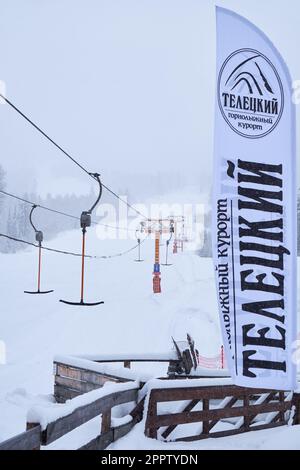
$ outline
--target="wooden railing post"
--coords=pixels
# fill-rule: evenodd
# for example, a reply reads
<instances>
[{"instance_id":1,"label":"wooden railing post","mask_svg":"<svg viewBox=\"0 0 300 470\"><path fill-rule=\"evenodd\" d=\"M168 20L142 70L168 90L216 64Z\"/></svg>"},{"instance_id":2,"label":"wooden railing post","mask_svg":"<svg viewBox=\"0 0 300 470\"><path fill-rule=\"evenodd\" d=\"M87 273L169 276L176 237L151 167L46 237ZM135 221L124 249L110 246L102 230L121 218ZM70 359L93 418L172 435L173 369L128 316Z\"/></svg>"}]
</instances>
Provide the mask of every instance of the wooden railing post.
<instances>
[{"instance_id":1,"label":"wooden railing post","mask_svg":"<svg viewBox=\"0 0 300 470\"><path fill-rule=\"evenodd\" d=\"M202 432L204 435L208 435L210 431L210 422L209 420L205 421L207 420L203 421L203 427ZM203 399L203 411L209 411L209 399L205 399L207 398Z\"/></svg>"},{"instance_id":2,"label":"wooden railing post","mask_svg":"<svg viewBox=\"0 0 300 470\"><path fill-rule=\"evenodd\" d=\"M285 422L285 414L284 410L281 410L279 413L279 421L284 424ZM282 391L280 391L279 394L279 400L281 404L283 404L285 400L285 393Z\"/></svg>"},{"instance_id":3,"label":"wooden railing post","mask_svg":"<svg viewBox=\"0 0 300 470\"><path fill-rule=\"evenodd\" d=\"M295 408L295 411L293 423L295 425L299 425L300 423L300 393L296 393L296 391L293 395L292 404Z\"/></svg>"},{"instance_id":4,"label":"wooden railing post","mask_svg":"<svg viewBox=\"0 0 300 470\"><path fill-rule=\"evenodd\" d=\"M111 409L108 410L108 411L102 414L101 435L102 434L104 434L110 431L111 429Z\"/></svg>"},{"instance_id":5,"label":"wooden railing post","mask_svg":"<svg viewBox=\"0 0 300 470\"><path fill-rule=\"evenodd\" d=\"M150 393L147 418L146 423L146 427L145 432L146 430L146 436L150 438L157 439L157 429L155 426L157 415L157 401L152 392L150 392Z\"/></svg>"},{"instance_id":6,"label":"wooden railing post","mask_svg":"<svg viewBox=\"0 0 300 470\"><path fill-rule=\"evenodd\" d=\"M249 395L245 394L243 398L244 408L245 409L244 414L244 424L243 424L246 431L248 431L249 430L252 418L249 412L249 403L250 405L249 399Z\"/></svg>"},{"instance_id":7,"label":"wooden railing post","mask_svg":"<svg viewBox=\"0 0 300 470\"><path fill-rule=\"evenodd\" d=\"M26 431L28 431L34 428L39 427L40 427L40 424L38 423L28 423L27 421L26 426ZM32 450L40 450L41 443L39 441L39 445L38 446L33 448Z\"/></svg>"}]
</instances>

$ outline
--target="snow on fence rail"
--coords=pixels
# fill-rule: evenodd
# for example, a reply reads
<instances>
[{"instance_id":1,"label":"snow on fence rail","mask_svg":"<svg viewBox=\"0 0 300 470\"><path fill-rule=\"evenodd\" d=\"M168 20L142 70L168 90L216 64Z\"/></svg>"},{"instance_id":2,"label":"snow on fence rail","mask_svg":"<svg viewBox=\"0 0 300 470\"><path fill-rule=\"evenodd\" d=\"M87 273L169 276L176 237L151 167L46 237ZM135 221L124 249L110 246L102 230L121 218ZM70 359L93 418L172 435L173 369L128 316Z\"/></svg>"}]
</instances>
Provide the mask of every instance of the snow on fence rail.
<instances>
[{"instance_id":1,"label":"snow on fence rail","mask_svg":"<svg viewBox=\"0 0 300 470\"><path fill-rule=\"evenodd\" d=\"M134 382L124 384L110 384L103 388L84 394L69 401L65 404L58 404L34 407L29 411L28 416L27 431L11 439L0 444L0 450L38 450L42 446L47 446L82 425L96 417L99 416L99 428L100 426L100 415L102 416L101 425L101 433L95 438L89 442L84 444L80 449L89 450L100 450L104 449L111 443L127 434L132 428L136 421L136 415L134 407L130 415L126 416L121 425L116 427L112 419L111 414L112 408L122 404L137 403L138 392L140 385Z\"/></svg>"},{"instance_id":2,"label":"snow on fence rail","mask_svg":"<svg viewBox=\"0 0 300 470\"><path fill-rule=\"evenodd\" d=\"M202 381L194 381L193 386L178 386L178 381L170 381L166 384L160 384L156 381L148 385L147 414L145 429L146 436L157 439L189 442L212 437L223 437L246 432L283 426L292 421L295 424L300 424L300 393L243 388L220 382L220 384L203 386L206 382ZM186 436L182 425L190 425L189 429L191 433L191 424L193 429L193 435ZM172 412L170 412L170 403L174 401ZM156 384L159 388L152 388ZM185 402L180 404L175 402Z\"/></svg>"},{"instance_id":3,"label":"snow on fence rail","mask_svg":"<svg viewBox=\"0 0 300 470\"><path fill-rule=\"evenodd\" d=\"M140 383L131 381L117 384L110 383L101 388L81 395L63 404L51 404L34 407L28 413L27 431L0 444L0 450L32 450L49 445L86 423L99 416L99 428L101 415L101 434L86 443L78 445L79 449L90 450L101 450L128 433L134 425L145 417L145 436L171 441L192 441L213 437L220 437L291 424L300 424L300 392L288 392L245 388L232 385L231 379L225 378L209 379L179 380L153 379L140 390ZM132 408L130 414L117 419L112 418L112 408L122 404L131 404ZM186 436L182 429L183 425L189 425L189 432L193 431L192 435Z\"/></svg>"},{"instance_id":4,"label":"snow on fence rail","mask_svg":"<svg viewBox=\"0 0 300 470\"><path fill-rule=\"evenodd\" d=\"M198 363L199 367L206 369L217 370L222 370L226 369L226 365L225 358L223 351L220 351L222 352L218 355L214 357L210 357L210 358L204 356L198 355L197 358Z\"/></svg>"}]
</instances>

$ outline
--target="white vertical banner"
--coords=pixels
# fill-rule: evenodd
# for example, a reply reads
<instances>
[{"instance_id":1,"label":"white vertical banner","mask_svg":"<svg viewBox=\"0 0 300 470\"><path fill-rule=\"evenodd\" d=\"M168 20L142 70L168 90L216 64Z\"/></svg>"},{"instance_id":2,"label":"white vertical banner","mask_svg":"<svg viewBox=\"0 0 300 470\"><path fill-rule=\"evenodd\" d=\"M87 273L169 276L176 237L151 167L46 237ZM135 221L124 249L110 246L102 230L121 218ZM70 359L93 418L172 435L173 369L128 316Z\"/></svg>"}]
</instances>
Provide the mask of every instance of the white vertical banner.
<instances>
[{"instance_id":1,"label":"white vertical banner","mask_svg":"<svg viewBox=\"0 0 300 470\"><path fill-rule=\"evenodd\" d=\"M292 82L287 68L282 58L266 35L247 20L228 10L217 8L217 76L215 134L215 158L213 212L213 246L219 308L227 362L235 384L246 387L286 390L294 389L296 382L296 365L292 362L293 343L296 339L297 317L297 249L296 208L297 195L296 184L295 111L292 99Z\"/></svg>"}]
</instances>

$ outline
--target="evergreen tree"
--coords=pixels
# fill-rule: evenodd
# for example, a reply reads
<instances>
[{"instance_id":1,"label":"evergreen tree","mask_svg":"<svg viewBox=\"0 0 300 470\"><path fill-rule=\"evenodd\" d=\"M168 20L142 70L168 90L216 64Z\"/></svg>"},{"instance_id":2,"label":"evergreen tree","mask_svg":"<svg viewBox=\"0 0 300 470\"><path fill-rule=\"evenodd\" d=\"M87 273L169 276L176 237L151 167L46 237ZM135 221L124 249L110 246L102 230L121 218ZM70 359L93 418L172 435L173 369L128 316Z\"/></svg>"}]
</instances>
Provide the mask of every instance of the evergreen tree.
<instances>
[{"instance_id":1,"label":"evergreen tree","mask_svg":"<svg viewBox=\"0 0 300 470\"><path fill-rule=\"evenodd\" d=\"M7 226L5 231L7 235L14 236L18 236L15 232L15 226L16 208L12 206L12 207L9 208L8 213L7 222ZM15 253L17 250L17 246L16 242L13 241L8 239L5 239L5 243L3 247L3 251L7 253Z\"/></svg>"}]
</instances>

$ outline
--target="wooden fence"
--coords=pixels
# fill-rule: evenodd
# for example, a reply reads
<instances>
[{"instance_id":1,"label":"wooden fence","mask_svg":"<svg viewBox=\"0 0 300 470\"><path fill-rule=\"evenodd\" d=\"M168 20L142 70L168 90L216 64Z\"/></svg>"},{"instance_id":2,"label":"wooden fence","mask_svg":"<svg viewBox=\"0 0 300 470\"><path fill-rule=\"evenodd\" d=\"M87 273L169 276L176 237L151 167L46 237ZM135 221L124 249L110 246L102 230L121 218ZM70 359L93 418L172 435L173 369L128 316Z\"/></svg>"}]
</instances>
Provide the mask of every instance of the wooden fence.
<instances>
[{"instance_id":1,"label":"wooden fence","mask_svg":"<svg viewBox=\"0 0 300 470\"><path fill-rule=\"evenodd\" d=\"M153 389L150 393L147 417L145 427L145 434L151 438L158 438L159 428L164 428L160 434L161 438L166 439L176 430L178 431L180 425L189 424L197 424L197 434L173 439L177 441L193 441L213 437L222 437L257 430L272 428L286 424L290 416L289 410L294 414L293 424L300 424L300 394L285 392L244 388L231 385L222 386ZM176 402L189 401L175 413L159 413L159 408L164 403ZM224 423L231 428L224 430Z\"/></svg>"},{"instance_id":2,"label":"wooden fence","mask_svg":"<svg viewBox=\"0 0 300 470\"><path fill-rule=\"evenodd\" d=\"M149 393L148 409L145 427L145 434L152 438L161 438L176 441L193 441L213 437L221 437L285 425L288 421L292 424L300 424L300 394L287 392L244 388L231 385L216 385L212 386L197 387L160 388L152 389ZM42 446L47 446L89 421L99 416L99 428L102 415L101 433L78 450L104 450L108 445L127 434L137 422L141 421L146 397L138 403L137 399L139 387L132 384L128 389L123 389L98 398L88 404L76 407L72 412L49 423L43 431L39 423L28 423L26 432L4 442L0 443L0 450L38 450ZM114 406L135 402L136 404L124 424L116 427L112 423L111 411ZM180 426L187 424L197 424L198 432L194 435L172 439L172 432L180 430ZM183 401L184 405L173 413L159 413L160 406L167 403ZM66 406L72 405L71 399ZM226 423L227 429L221 429Z\"/></svg>"},{"instance_id":3,"label":"wooden fence","mask_svg":"<svg viewBox=\"0 0 300 470\"><path fill-rule=\"evenodd\" d=\"M0 450L10 450L14 451L23 450L32 450L40 448L41 426L37 426L24 432L5 441L0 443Z\"/></svg>"},{"instance_id":4,"label":"wooden fence","mask_svg":"<svg viewBox=\"0 0 300 470\"><path fill-rule=\"evenodd\" d=\"M137 394L140 387L136 386L127 390L123 390L114 392L97 399L91 403L78 407L73 411L67 415L49 423L43 431L39 423L27 423L27 431L19 435L0 444L0 450L38 450L42 446L47 446L82 425L98 416L102 415L101 433L94 439L80 448L79 450L100 450L104 449L111 443L127 434L141 417L141 410L140 405L136 406L131 413L128 422L117 427L112 426L111 417L111 411L114 406L128 403L137 402ZM72 404L70 400L68 406Z\"/></svg>"}]
</instances>

